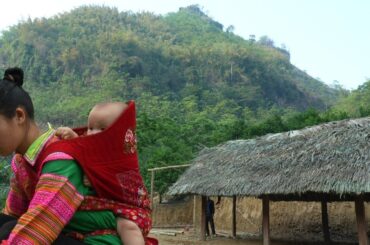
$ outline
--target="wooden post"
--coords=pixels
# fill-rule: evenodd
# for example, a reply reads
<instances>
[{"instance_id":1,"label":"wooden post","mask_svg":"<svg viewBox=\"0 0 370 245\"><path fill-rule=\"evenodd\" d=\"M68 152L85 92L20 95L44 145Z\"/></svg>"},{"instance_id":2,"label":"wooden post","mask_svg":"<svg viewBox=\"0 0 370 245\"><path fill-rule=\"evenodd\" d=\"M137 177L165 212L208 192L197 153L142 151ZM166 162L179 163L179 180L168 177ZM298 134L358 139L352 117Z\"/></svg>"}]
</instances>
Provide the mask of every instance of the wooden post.
<instances>
[{"instance_id":1,"label":"wooden post","mask_svg":"<svg viewBox=\"0 0 370 245\"><path fill-rule=\"evenodd\" d=\"M197 199L196 197L198 196L194 195L193 198L193 227L196 228L197 222L197 213L198 215L197 208L198 208L197 205Z\"/></svg>"},{"instance_id":2,"label":"wooden post","mask_svg":"<svg viewBox=\"0 0 370 245\"><path fill-rule=\"evenodd\" d=\"M361 197L357 197L355 200L355 208L357 224L359 241L359 245L368 245L367 228L365 213L364 204L363 200Z\"/></svg>"},{"instance_id":3,"label":"wooden post","mask_svg":"<svg viewBox=\"0 0 370 245\"><path fill-rule=\"evenodd\" d=\"M205 196L202 196L201 199L201 211L200 228L200 240L204 241L205 239L206 241L206 234L205 230L206 226L206 210L207 200Z\"/></svg>"},{"instance_id":4,"label":"wooden post","mask_svg":"<svg viewBox=\"0 0 370 245\"><path fill-rule=\"evenodd\" d=\"M154 206L153 202L154 192L154 180L155 172L153 169L151 172L151 190L150 194L151 208L153 211L153 206Z\"/></svg>"},{"instance_id":5,"label":"wooden post","mask_svg":"<svg viewBox=\"0 0 370 245\"><path fill-rule=\"evenodd\" d=\"M232 235L235 239L236 235L236 196L233 196L232 209Z\"/></svg>"},{"instance_id":6,"label":"wooden post","mask_svg":"<svg viewBox=\"0 0 370 245\"><path fill-rule=\"evenodd\" d=\"M327 206L327 202L326 200L322 200L321 203L322 220L322 224L324 239L325 243L330 243L330 235L329 228L328 215Z\"/></svg>"},{"instance_id":7,"label":"wooden post","mask_svg":"<svg viewBox=\"0 0 370 245\"><path fill-rule=\"evenodd\" d=\"M262 222L263 228L262 226L263 238L263 245L270 245L270 239L269 220L269 201L268 197L263 197L262 200L262 208L263 218Z\"/></svg>"}]
</instances>

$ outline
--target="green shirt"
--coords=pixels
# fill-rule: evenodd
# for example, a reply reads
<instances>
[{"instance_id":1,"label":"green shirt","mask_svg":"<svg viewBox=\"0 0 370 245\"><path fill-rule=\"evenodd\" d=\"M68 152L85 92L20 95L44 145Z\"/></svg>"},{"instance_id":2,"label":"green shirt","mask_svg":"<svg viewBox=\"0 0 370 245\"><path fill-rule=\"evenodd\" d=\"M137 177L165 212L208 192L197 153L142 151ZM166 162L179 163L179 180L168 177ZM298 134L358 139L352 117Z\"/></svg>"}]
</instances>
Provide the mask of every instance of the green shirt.
<instances>
[{"instance_id":1,"label":"green shirt","mask_svg":"<svg viewBox=\"0 0 370 245\"><path fill-rule=\"evenodd\" d=\"M77 211L72 218L69 223L64 229L64 232L70 232L72 231L82 233L89 233L97 230L108 229L117 230L117 225L115 215L110 211ZM80 166L73 160L57 160L49 162L43 166L42 173L48 173L66 177L69 181L77 190L83 196L95 194L91 187L85 186L83 183L83 172ZM120 238L114 235L99 235L95 236L88 236L84 239L84 243L97 245L104 244L118 245L122 244Z\"/></svg>"}]
</instances>

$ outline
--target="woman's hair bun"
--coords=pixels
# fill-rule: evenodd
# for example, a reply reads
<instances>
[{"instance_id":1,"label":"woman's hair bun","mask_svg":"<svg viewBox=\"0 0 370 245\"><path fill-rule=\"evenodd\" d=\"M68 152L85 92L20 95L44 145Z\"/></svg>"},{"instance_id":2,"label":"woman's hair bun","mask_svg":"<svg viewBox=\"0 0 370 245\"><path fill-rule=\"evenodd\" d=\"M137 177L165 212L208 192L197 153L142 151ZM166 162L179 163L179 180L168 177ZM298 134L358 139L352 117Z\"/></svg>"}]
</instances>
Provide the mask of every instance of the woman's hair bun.
<instances>
[{"instance_id":1,"label":"woman's hair bun","mask_svg":"<svg viewBox=\"0 0 370 245\"><path fill-rule=\"evenodd\" d=\"M12 67L14 68L8 68L4 73L4 78L2 79L14 82L17 86L21 87L23 84L24 73L22 69L17 67Z\"/></svg>"}]
</instances>

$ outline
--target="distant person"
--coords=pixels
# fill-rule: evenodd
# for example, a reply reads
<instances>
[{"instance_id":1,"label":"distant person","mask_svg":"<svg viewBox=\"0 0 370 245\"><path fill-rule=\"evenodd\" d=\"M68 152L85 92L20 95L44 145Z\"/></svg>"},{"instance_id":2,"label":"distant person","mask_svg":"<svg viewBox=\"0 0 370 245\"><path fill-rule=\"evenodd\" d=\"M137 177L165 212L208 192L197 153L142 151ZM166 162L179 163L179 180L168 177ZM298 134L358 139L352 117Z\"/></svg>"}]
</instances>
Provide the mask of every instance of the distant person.
<instances>
[{"instance_id":1,"label":"distant person","mask_svg":"<svg viewBox=\"0 0 370 245\"><path fill-rule=\"evenodd\" d=\"M214 201L208 197L207 196L206 213L206 236L210 236L209 227L209 223L211 227L212 235L213 237L216 236L214 221L214 216L215 210Z\"/></svg>"}]
</instances>

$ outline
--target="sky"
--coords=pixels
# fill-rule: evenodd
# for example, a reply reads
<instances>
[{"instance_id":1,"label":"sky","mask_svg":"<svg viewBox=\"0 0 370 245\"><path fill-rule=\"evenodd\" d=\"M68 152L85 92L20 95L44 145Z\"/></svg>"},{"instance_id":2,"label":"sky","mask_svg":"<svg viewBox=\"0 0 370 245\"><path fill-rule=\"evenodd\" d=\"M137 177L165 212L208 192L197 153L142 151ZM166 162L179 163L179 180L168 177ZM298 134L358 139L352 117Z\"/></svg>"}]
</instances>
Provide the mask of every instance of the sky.
<instances>
[{"instance_id":1,"label":"sky","mask_svg":"<svg viewBox=\"0 0 370 245\"><path fill-rule=\"evenodd\" d=\"M130 0L14 0L1 2L0 31L6 30L11 26L29 18L48 17L65 12L82 5L100 5L116 7L121 11L147 11L163 15L170 12L175 12L181 7L185 7L194 4L200 5L205 13L226 27L234 25L234 33L246 39L251 35L255 35L257 39L262 36L266 35L272 39L279 48L283 44L291 54L291 63L312 76L330 85L335 81L347 89L354 89L370 79L370 37L368 12L370 11L370 1L366 0Z\"/></svg>"}]
</instances>

